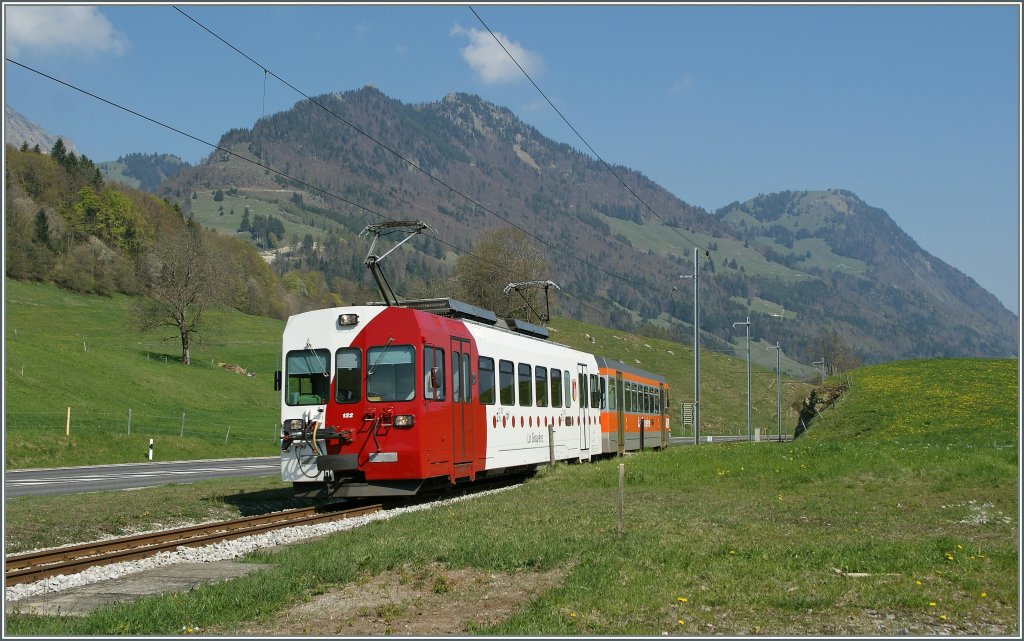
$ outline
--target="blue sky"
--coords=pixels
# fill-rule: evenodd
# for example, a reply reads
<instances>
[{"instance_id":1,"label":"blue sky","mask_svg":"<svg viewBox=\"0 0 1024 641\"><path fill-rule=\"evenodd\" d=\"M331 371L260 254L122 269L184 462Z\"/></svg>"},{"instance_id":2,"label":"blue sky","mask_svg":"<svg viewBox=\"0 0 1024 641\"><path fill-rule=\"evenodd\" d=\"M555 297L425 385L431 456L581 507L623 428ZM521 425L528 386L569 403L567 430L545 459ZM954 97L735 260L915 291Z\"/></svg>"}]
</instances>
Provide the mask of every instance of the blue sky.
<instances>
[{"instance_id":1,"label":"blue sky","mask_svg":"<svg viewBox=\"0 0 1024 641\"><path fill-rule=\"evenodd\" d=\"M472 5L491 29L499 34L544 92L605 161L639 170L685 201L712 211L733 201L782 190L847 189L886 212L926 250L972 277L1013 311L1019 312L1020 234L1020 6L1015 3L992 5L490 5ZM468 92L507 108L549 137L580 149L586 148L486 32L468 5L181 5L177 6L278 76L310 96L355 89L369 83L404 103L434 102L451 92ZM53 7L43 11L5 2L5 56L212 143L230 128L251 126L261 116L288 108L303 98L167 5ZM82 153L99 162L133 152L170 152L196 164L211 148L5 62L5 103L52 134L67 136Z\"/></svg>"}]
</instances>

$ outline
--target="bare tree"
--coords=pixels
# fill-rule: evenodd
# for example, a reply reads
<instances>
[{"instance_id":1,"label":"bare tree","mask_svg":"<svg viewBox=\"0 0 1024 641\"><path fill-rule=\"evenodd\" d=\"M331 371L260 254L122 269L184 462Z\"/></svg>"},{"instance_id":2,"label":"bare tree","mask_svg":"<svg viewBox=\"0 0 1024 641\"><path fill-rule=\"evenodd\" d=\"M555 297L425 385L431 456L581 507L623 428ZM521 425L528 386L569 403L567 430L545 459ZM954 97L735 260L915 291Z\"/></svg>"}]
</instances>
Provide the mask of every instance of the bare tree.
<instances>
[{"instance_id":1,"label":"bare tree","mask_svg":"<svg viewBox=\"0 0 1024 641\"><path fill-rule=\"evenodd\" d=\"M470 253L460 256L453 270L452 280L455 297L465 302L491 310L500 316L509 317L525 311L526 304L517 292L507 296L503 291L509 283L538 280L548 277L548 266L541 252L530 243L525 233L515 228L501 228L480 238ZM535 309L543 309L543 294L538 290L523 292Z\"/></svg>"},{"instance_id":2,"label":"bare tree","mask_svg":"<svg viewBox=\"0 0 1024 641\"><path fill-rule=\"evenodd\" d=\"M218 300L223 281L216 256L199 225L190 219L183 227L167 230L155 240L154 246L144 262L142 277L144 295L133 309L133 323L141 332L164 327L174 327L181 342L183 364L190 365L190 344L193 338L201 332L204 312Z\"/></svg>"},{"instance_id":3,"label":"bare tree","mask_svg":"<svg viewBox=\"0 0 1024 641\"><path fill-rule=\"evenodd\" d=\"M842 335L833 329L822 332L816 340L816 350L825 361L825 366L830 373L837 374L861 367L861 361L854 353Z\"/></svg>"}]
</instances>

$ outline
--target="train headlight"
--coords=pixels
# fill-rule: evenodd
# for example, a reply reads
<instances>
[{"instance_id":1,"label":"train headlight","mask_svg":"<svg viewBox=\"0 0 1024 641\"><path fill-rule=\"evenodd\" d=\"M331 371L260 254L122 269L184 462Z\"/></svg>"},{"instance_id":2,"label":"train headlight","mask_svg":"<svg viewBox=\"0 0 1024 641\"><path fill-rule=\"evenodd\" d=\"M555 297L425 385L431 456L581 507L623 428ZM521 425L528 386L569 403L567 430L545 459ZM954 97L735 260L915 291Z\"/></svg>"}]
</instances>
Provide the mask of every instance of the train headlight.
<instances>
[{"instance_id":1,"label":"train headlight","mask_svg":"<svg viewBox=\"0 0 1024 641\"><path fill-rule=\"evenodd\" d=\"M287 432L293 431L301 431L304 427L304 421L301 419L288 419L283 422L284 431Z\"/></svg>"},{"instance_id":2,"label":"train headlight","mask_svg":"<svg viewBox=\"0 0 1024 641\"><path fill-rule=\"evenodd\" d=\"M414 424L414 415L395 415L393 418L393 426L397 428L411 428Z\"/></svg>"},{"instance_id":3,"label":"train headlight","mask_svg":"<svg viewBox=\"0 0 1024 641\"><path fill-rule=\"evenodd\" d=\"M358 314L350 313L345 313L338 316L338 325L343 327L350 326L354 326L358 324L359 320Z\"/></svg>"}]
</instances>

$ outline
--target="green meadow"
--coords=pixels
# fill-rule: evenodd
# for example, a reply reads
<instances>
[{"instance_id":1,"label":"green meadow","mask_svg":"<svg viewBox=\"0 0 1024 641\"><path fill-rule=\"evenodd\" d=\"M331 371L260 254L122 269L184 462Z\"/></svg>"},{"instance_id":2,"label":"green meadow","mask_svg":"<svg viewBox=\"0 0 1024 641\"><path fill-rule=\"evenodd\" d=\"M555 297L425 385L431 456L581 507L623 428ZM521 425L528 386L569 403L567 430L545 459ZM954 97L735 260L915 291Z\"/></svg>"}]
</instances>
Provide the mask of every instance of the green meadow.
<instances>
[{"instance_id":1,"label":"green meadow","mask_svg":"<svg viewBox=\"0 0 1024 641\"><path fill-rule=\"evenodd\" d=\"M82 618L8 616L9 635L171 635L186 630L225 635L272 625L296 605L389 571L419 576L446 569L472 569L481 573L565 571L559 583L491 626L464 622L468 613L452 611L454 634L525 636L668 635L1019 636L1019 445L1017 361L938 360L894 363L853 371L848 394L813 422L807 434L792 442L722 444L651 451L590 464L554 466L516 489L428 511L415 512L286 549L251 553L246 560L272 564L271 568L240 579L108 608ZM248 495L241 480L198 488L184 503L237 505ZM35 519L55 517L59 498L7 501ZM376 612L400 629L401 617L415 612L416 603L395 602ZM622 530L619 534L616 499L619 464L625 472ZM304 634L336 634L311 622Z\"/></svg>"},{"instance_id":2,"label":"green meadow","mask_svg":"<svg viewBox=\"0 0 1024 641\"><path fill-rule=\"evenodd\" d=\"M47 284L5 281L5 437L5 464L9 469L135 462L147 458L149 438L154 439L154 460L171 460L275 455L279 417L278 396L273 390L273 372L278 368L283 321L246 315L227 308L209 310L201 340L192 347L192 364L186 367L180 364L180 343L174 331L138 333L129 321L132 298L118 294L108 297L75 294ZM627 362L663 375L669 380L673 433L692 435L692 428L681 426L681 401L693 401L692 348L669 342L644 338L557 318L551 323L553 340ZM746 377L744 361L711 352L702 355L702 435L746 434ZM752 367L752 420L762 434L777 434L774 362L771 369ZM806 385L784 377L783 432L791 435L798 418L793 406L806 394Z\"/></svg>"},{"instance_id":3,"label":"green meadow","mask_svg":"<svg viewBox=\"0 0 1024 641\"><path fill-rule=\"evenodd\" d=\"M192 350L192 366L180 364L180 342L174 332L140 334L129 323L131 298L116 294L108 298L76 294L48 285L7 280L5 284L5 465L9 469L145 461L150 437L154 439L154 459L163 460L273 455L277 451L278 411L272 377L279 361L281 321L244 315L228 308L208 312L209 332ZM252 376L222 367L221 363L249 372Z\"/></svg>"}]
</instances>

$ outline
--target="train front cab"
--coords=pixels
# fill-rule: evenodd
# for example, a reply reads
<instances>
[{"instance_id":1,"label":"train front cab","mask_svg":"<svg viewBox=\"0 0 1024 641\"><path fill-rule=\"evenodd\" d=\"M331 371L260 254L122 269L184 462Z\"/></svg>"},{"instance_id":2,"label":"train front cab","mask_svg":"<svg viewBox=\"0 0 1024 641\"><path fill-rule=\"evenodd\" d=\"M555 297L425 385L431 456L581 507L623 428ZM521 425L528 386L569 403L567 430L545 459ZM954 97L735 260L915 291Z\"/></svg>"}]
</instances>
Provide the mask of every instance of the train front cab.
<instances>
[{"instance_id":1,"label":"train front cab","mask_svg":"<svg viewBox=\"0 0 1024 641\"><path fill-rule=\"evenodd\" d=\"M482 414L471 401L470 366L476 359L475 346L461 323L408 309L368 307L316 311L291 318L285 332L284 365L285 377L282 404L282 480L293 482L298 495L314 497L354 497L411 495L430 485L446 485L474 478L483 455ZM343 320L341 311L350 314L350 320Z\"/></svg>"}]
</instances>

